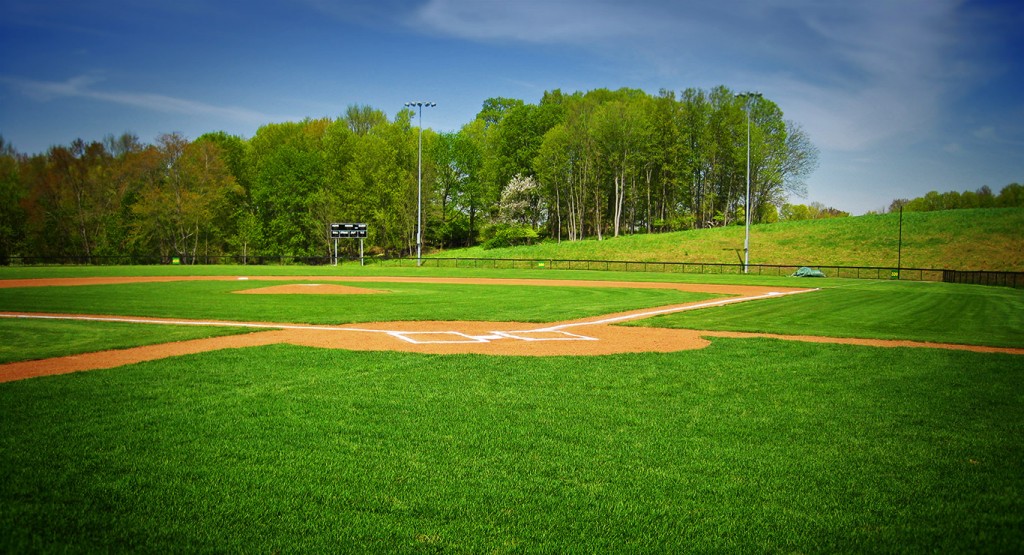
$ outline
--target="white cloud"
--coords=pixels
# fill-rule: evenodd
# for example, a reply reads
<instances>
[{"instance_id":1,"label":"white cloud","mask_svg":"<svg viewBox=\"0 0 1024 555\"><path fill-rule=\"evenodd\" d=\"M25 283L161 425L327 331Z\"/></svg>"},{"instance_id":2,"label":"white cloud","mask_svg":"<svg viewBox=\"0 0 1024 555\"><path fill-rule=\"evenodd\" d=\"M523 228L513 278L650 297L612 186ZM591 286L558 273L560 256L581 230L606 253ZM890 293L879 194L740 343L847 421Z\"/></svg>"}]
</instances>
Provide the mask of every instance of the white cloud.
<instances>
[{"instance_id":1,"label":"white cloud","mask_svg":"<svg viewBox=\"0 0 1024 555\"><path fill-rule=\"evenodd\" d=\"M624 3L535 0L503 1L443 0L429 0L417 10L407 23L411 28L425 28L431 32L472 40L511 40L529 43L574 43L590 40L603 40L633 34L646 27L646 12Z\"/></svg>"},{"instance_id":2,"label":"white cloud","mask_svg":"<svg viewBox=\"0 0 1024 555\"><path fill-rule=\"evenodd\" d=\"M827 40L833 55L821 59L821 63L835 63L846 67L845 76L834 83L817 83L805 80L791 85L796 111L811 130L814 137L828 147L844 150L858 150L891 138L929 129L942 110L953 84L944 65L953 37L950 32L955 5L949 2L871 3L859 3L843 17L824 18L822 12L810 12L805 18L811 28Z\"/></svg>"},{"instance_id":3,"label":"white cloud","mask_svg":"<svg viewBox=\"0 0 1024 555\"><path fill-rule=\"evenodd\" d=\"M41 81L10 77L0 77L0 83L6 83L30 98L44 102L52 101L64 98L83 98L158 112L226 119L232 121L250 124L261 124L272 120L269 115L239 107L221 106L158 94L100 90L96 86L104 80L96 75L80 75L62 82L54 81Z\"/></svg>"},{"instance_id":4,"label":"white cloud","mask_svg":"<svg viewBox=\"0 0 1024 555\"><path fill-rule=\"evenodd\" d=\"M617 60L623 81L645 81L653 89L673 87L682 75L690 82L679 83L682 87L722 83L736 89L760 89L781 106L788 116L804 124L815 141L825 148L857 150L930 128L963 76L963 64L950 64L949 54L955 45L957 0L867 0L840 4L801 0L742 0L725 4L717 0L668 1L639 0L629 3L577 0L428 0L407 23L411 28L472 41L514 41L533 44L570 45L589 49L606 60Z\"/></svg>"},{"instance_id":5,"label":"white cloud","mask_svg":"<svg viewBox=\"0 0 1024 555\"><path fill-rule=\"evenodd\" d=\"M986 141L993 141L998 139L997 134L994 126L985 126L975 129L972 134L975 138Z\"/></svg>"}]
</instances>

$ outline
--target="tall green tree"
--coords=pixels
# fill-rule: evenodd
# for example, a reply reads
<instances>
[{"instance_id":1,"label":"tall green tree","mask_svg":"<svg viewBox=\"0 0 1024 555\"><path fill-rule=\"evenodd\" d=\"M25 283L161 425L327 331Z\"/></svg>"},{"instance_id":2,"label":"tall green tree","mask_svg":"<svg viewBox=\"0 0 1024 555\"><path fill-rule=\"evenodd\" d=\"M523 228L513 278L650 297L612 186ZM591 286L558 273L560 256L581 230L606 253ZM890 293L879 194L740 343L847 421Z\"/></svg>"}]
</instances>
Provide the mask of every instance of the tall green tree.
<instances>
[{"instance_id":1,"label":"tall green tree","mask_svg":"<svg viewBox=\"0 0 1024 555\"><path fill-rule=\"evenodd\" d=\"M22 181L20 168L21 162L20 157L13 147L0 136L0 265L6 265L10 263L10 257L20 251L25 235L26 214L23 204L28 192Z\"/></svg>"},{"instance_id":2,"label":"tall green tree","mask_svg":"<svg viewBox=\"0 0 1024 555\"><path fill-rule=\"evenodd\" d=\"M251 172L248 166L249 154L249 142L236 135L232 135L222 131L201 135L195 142L208 142L216 145L220 150L223 162L239 187L237 194L232 194L230 201L232 209L228 218L221 226L223 235L219 242L227 253L235 255L244 264L248 263L249 257L259 253L262 245L262 222L252 198L251 183Z\"/></svg>"},{"instance_id":3,"label":"tall green tree","mask_svg":"<svg viewBox=\"0 0 1024 555\"><path fill-rule=\"evenodd\" d=\"M541 182L541 190L547 192L548 204L553 207L554 218L548 222L555 222L557 229L548 231L561 241L563 228L568 240L577 240L602 233L603 207L601 190L598 186L598 175L597 150L589 127L598 103L594 98L581 95L561 98L564 109L564 121L545 133L535 163Z\"/></svg>"},{"instance_id":4,"label":"tall green tree","mask_svg":"<svg viewBox=\"0 0 1024 555\"><path fill-rule=\"evenodd\" d=\"M59 146L53 147L47 152L45 175L39 183L38 198L44 207L46 216L44 224L57 231L58 236L53 239L62 246L65 253L80 256L88 262L106 250L106 238L104 233L111 217L121 208L111 188L112 158L101 142L87 143L79 138L68 147Z\"/></svg>"},{"instance_id":5,"label":"tall green tree","mask_svg":"<svg viewBox=\"0 0 1024 555\"><path fill-rule=\"evenodd\" d=\"M680 196L687 207L695 227L701 228L711 224L713 214L715 144L712 140L711 125L713 108L707 93L698 89L688 89L682 92L681 105L676 119L677 133L680 141L676 172L683 177L682 185L686 187Z\"/></svg>"},{"instance_id":6,"label":"tall green tree","mask_svg":"<svg viewBox=\"0 0 1024 555\"><path fill-rule=\"evenodd\" d=\"M431 153L432 164L435 169L434 192L435 203L439 205L440 218L434 225L436 241L443 247L457 245L468 246L476 239L477 215L483 207L481 175L483 162L478 143L472 139L472 132L465 129L458 132L438 134Z\"/></svg>"},{"instance_id":7,"label":"tall green tree","mask_svg":"<svg viewBox=\"0 0 1024 555\"><path fill-rule=\"evenodd\" d=\"M997 206L1002 207L1024 207L1024 185L1016 183L1011 183L1001 189L996 201Z\"/></svg>"},{"instance_id":8,"label":"tall green tree","mask_svg":"<svg viewBox=\"0 0 1024 555\"><path fill-rule=\"evenodd\" d=\"M560 123L547 132L544 137L535 162L538 177L545 195L549 200L552 214L549 220L549 229L551 236L561 242L563 228L569 241L581 238L582 223L579 217L580 213L577 209L576 182L577 159L571 135L566 123Z\"/></svg>"},{"instance_id":9,"label":"tall green tree","mask_svg":"<svg viewBox=\"0 0 1024 555\"><path fill-rule=\"evenodd\" d=\"M516 175L534 175L533 162L538 153L544 134L561 120L561 106L553 104L538 105L524 104L508 109L497 124L493 137L495 146L494 151L497 167L497 181L501 189Z\"/></svg>"},{"instance_id":10,"label":"tall green tree","mask_svg":"<svg viewBox=\"0 0 1024 555\"><path fill-rule=\"evenodd\" d=\"M308 201L311 196L324 185L326 171L322 143L331 120L320 119L291 123L270 124L260 128L251 140L247 158L250 175L252 203L262 222L265 252L272 255L301 256L323 256L328 255L324 239L327 232L311 220Z\"/></svg>"},{"instance_id":11,"label":"tall green tree","mask_svg":"<svg viewBox=\"0 0 1024 555\"><path fill-rule=\"evenodd\" d=\"M197 261L201 246L206 250L213 239L216 254L221 254L220 244L226 236L220 224L226 221L231 212L231 200L243 193L224 161L220 147L212 141L199 141L191 143L178 134L168 134L161 137L159 147L165 172L160 180L144 190L133 208L138 217L136 221L137 238L158 249L162 256L182 256L192 263Z\"/></svg>"},{"instance_id":12,"label":"tall green tree","mask_svg":"<svg viewBox=\"0 0 1024 555\"><path fill-rule=\"evenodd\" d=\"M611 189L612 236L618 236L622 230L624 221L628 221L628 230L635 230L638 223L638 206L643 204L644 197L641 193L641 189L649 190L656 161L654 159L654 124L650 99L644 95L636 95L623 100L617 100L604 103L595 112L592 128L593 138L601 164L603 179ZM645 222L650 220L649 206L641 218Z\"/></svg>"},{"instance_id":13,"label":"tall green tree","mask_svg":"<svg viewBox=\"0 0 1024 555\"><path fill-rule=\"evenodd\" d=\"M388 124L387 116L381 111L373 108L367 105L352 105L347 108L344 118L344 121L351 132L359 136L364 136L373 130L374 128Z\"/></svg>"},{"instance_id":14,"label":"tall green tree","mask_svg":"<svg viewBox=\"0 0 1024 555\"><path fill-rule=\"evenodd\" d=\"M410 124L410 111L399 112L394 122L378 126L354 142L351 162L347 165L342 182L343 198L353 200L345 203L345 213L352 219L368 223L371 243L388 253L411 253L415 245L415 236L417 188L417 134ZM433 176L431 166L427 163L424 167L424 183L429 184ZM424 152L430 152L431 133L424 133ZM429 203L424 209L429 210Z\"/></svg>"},{"instance_id":15,"label":"tall green tree","mask_svg":"<svg viewBox=\"0 0 1024 555\"><path fill-rule=\"evenodd\" d=\"M766 212L769 205L776 206L781 205L787 198L785 167L789 153L787 139L787 127L782 117L782 112L774 102L763 98L752 98L745 109L749 114L750 136L750 200L751 220L756 223L760 222L761 214Z\"/></svg>"},{"instance_id":16,"label":"tall green tree","mask_svg":"<svg viewBox=\"0 0 1024 555\"><path fill-rule=\"evenodd\" d=\"M142 192L161 179L166 169L163 165L163 157L156 146L143 144L135 135L125 134L118 137L110 137L106 143L113 158L108 178L109 180L107 191L109 208L104 227L105 246L103 254L111 255L142 254L151 254L144 252L138 252L134 245L132 231L135 225L135 216L132 209Z\"/></svg>"}]
</instances>

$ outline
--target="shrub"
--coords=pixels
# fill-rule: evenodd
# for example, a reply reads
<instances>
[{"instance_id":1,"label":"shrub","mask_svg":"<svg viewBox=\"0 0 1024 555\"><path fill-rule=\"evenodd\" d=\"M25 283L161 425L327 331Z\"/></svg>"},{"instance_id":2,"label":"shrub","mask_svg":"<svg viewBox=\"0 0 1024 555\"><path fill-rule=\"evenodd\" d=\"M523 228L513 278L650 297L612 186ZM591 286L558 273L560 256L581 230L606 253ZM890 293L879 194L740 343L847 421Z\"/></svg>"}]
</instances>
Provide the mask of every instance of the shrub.
<instances>
[{"instance_id":1,"label":"shrub","mask_svg":"<svg viewBox=\"0 0 1024 555\"><path fill-rule=\"evenodd\" d=\"M537 232L530 227L525 225L505 224L500 224L494 227L494 235L482 245L485 250L532 244L538 237Z\"/></svg>"}]
</instances>

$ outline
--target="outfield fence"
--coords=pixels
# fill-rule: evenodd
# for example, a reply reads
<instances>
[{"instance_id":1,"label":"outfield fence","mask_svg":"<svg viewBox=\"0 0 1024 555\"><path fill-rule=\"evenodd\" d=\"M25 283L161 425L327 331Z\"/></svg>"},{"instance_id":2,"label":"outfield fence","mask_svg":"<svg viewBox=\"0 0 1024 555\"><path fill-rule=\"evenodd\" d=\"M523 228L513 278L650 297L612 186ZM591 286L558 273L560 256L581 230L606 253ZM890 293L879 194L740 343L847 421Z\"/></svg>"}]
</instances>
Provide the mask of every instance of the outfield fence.
<instances>
[{"instance_id":1,"label":"outfield fence","mask_svg":"<svg viewBox=\"0 0 1024 555\"><path fill-rule=\"evenodd\" d=\"M743 265L736 263L712 263L598 260L532 259L480 258L444 258L431 257L422 259L422 265L427 267L446 268L527 269L544 269L671 273L689 274L743 274ZM899 279L917 281L943 281L943 269L902 268L897 272L897 268L883 267L849 266L748 264L748 275L784 276L793 275L800 267L807 266L823 271L828 277L867 279ZM376 261L380 264L404 267L415 266L418 259L406 257Z\"/></svg>"},{"instance_id":2,"label":"outfield fence","mask_svg":"<svg viewBox=\"0 0 1024 555\"><path fill-rule=\"evenodd\" d=\"M1024 288L1024 272L973 271L943 270L943 281L949 283L959 283L983 285L1002 286L1017 288Z\"/></svg>"},{"instance_id":3,"label":"outfield fence","mask_svg":"<svg viewBox=\"0 0 1024 555\"><path fill-rule=\"evenodd\" d=\"M119 255L111 256L12 256L6 265L17 266L55 266L156 265L270 265L303 265L316 266L333 264L334 260L331 256L298 256L280 255L250 256L246 257L231 255L199 255L194 257L158 255Z\"/></svg>"},{"instance_id":4,"label":"outfield fence","mask_svg":"<svg viewBox=\"0 0 1024 555\"><path fill-rule=\"evenodd\" d=\"M743 274L743 265L738 263L719 263L549 259L503 258L464 258L424 257L420 265L433 268L511 269L537 269L672 273L685 274ZM798 265L748 264L748 273L753 275L786 276L793 274L800 267L805 266L820 270L829 277L944 282L1024 288L1024 272L990 271L966 271L942 269L823 265L804 264ZM74 256L52 257L12 256L7 262L12 266L57 265L157 265L170 264L193 265L243 264L252 265L310 265L319 266L335 264L331 256L308 257L288 256L213 256L182 257L133 255L129 256ZM401 267L415 267L419 261L413 257L365 257L364 263L370 265ZM358 258L338 261L343 264L359 263Z\"/></svg>"},{"instance_id":5,"label":"outfield fence","mask_svg":"<svg viewBox=\"0 0 1024 555\"><path fill-rule=\"evenodd\" d=\"M583 270L699 274L743 274L743 265L736 263L707 263L639 261L589 260L479 258L449 258L430 257L422 259L422 266L444 268L535 269ZM806 266L820 270L830 277L862 279L881 279L959 283L1024 288L1024 272L988 271L964 271L940 269L826 265L795 265L749 264L747 273L755 275L784 276L792 275L801 267ZM409 267L417 265L417 258L378 259L374 263Z\"/></svg>"}]
</instances>

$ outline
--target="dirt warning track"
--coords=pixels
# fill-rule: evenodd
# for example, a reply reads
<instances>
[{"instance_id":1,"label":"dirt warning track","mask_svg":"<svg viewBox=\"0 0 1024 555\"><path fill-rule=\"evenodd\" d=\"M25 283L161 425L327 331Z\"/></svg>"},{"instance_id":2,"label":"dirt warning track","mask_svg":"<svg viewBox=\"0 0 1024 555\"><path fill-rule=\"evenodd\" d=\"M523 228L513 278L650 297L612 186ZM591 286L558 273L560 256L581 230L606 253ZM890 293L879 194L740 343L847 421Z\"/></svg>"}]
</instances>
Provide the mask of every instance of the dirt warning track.
<instances>
[{"instance_id":1,"label":"dirt warning track","mask_svg":"<svg viewBox=\"0 0 1024 555\"><path fill-rule=\"evenodd\" d=\"M347 287L338 283L381 283L414 282L519 286L654 288L731 295L723 298L547 324L498 322L383 322L332 326L266 322L245 322L144 318L120 316L23 313L0 313L1 318L18 318L112 321L154 325L193 325L238 327L253 330L250 334L178 342L0 365L0 382L40 376L107 368L186 354L284 343L312 347L352 350L398 351L431 354L474 354L520 356L587 356L647 352L672 352L707 347L710 337L767 337L788 340L893 347L924 347L1024 354L1024 350L901 341L849 339L616 326L615 324L661 315L744 302L764 301L796 294L812 293L815 289L646 282L377 277L328 277L262 276L251 281L296 281L309 282L245 290L245 294L365 294L379 291L356 287ZM234 281L251 279L237 276L189 277L94 278L29 280L0 280L0 287L66 286L202 280Z\"/></svg>"}]
</instances>

